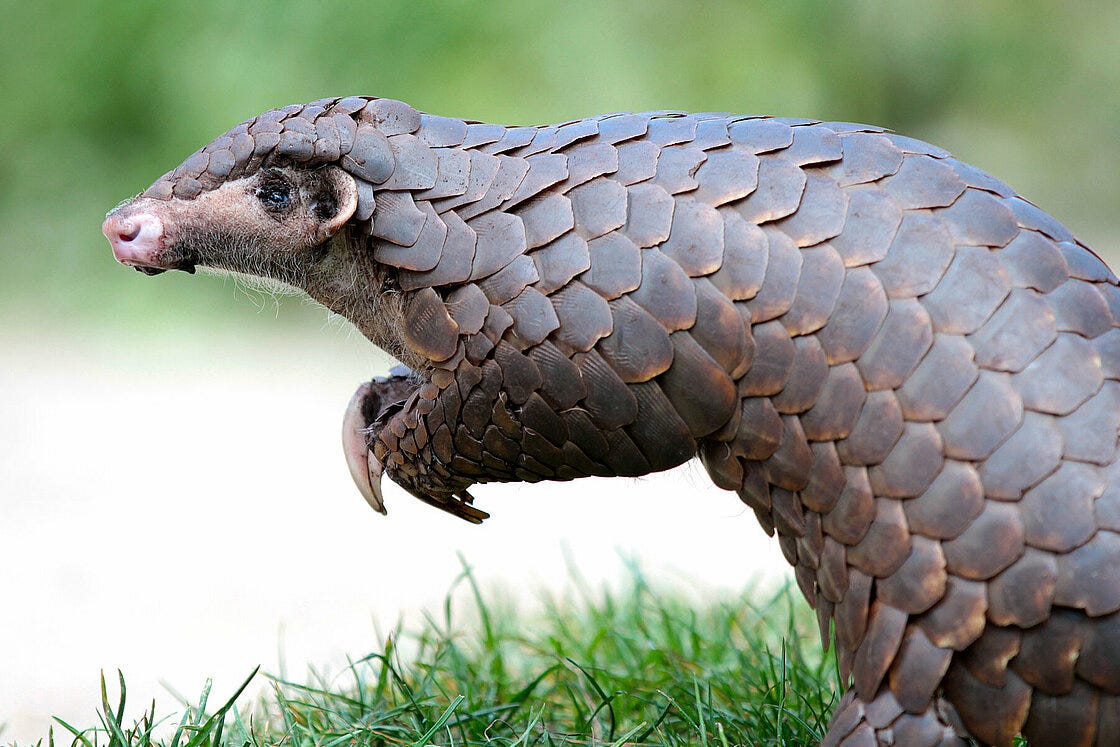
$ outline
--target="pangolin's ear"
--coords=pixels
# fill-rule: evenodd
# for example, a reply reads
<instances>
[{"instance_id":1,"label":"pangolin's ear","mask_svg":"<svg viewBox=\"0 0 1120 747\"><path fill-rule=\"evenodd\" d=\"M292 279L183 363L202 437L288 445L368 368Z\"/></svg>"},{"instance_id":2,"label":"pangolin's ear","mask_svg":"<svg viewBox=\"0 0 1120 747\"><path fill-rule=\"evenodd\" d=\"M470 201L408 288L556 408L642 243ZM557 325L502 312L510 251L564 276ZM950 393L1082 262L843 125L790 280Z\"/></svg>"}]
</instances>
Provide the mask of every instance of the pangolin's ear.
<instances>
[{"instance_id":1,"label":"pangolin's ear","mask_svg":"<svg viewBox=\"0 0 1120 747\"><path fill-rule=\"evenodd\" d=\"M323 221L319 228L320 237L324 240L333 236L353 217L358 204L358 192L354 178L340 168L333 166L327 166L323 171L323 176L330 181L336 202L337 212L331 217Z\"/></svg>"}]
</instances>

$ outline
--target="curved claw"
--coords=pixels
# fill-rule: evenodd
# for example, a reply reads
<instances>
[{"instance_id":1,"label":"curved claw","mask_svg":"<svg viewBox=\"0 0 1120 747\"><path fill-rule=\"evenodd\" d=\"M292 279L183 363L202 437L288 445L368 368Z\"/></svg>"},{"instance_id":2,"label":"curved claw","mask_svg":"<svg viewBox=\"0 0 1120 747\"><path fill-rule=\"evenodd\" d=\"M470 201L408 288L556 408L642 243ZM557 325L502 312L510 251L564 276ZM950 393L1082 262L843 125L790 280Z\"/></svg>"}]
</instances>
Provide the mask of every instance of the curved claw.
<instances>
[{"instance_id":1,"label":"curved claw","mask_svg":"<svg viewBox=\"0 0 1120 747\"><path fill-rule=\"evenodd\" d=\"M474 498L468 491L464 490L456 496L459 499L454 502L453 507L448 507L447 510L465 520L474 524L481 524L485 519L489 518L490 514L473 506Z\"/></svg>"},{"instance_id":2,"label":"curved claw","mask_svg":"<svg viewBox=\"0 0 1120 747\"><path fill-rule=\"evenodd\" d=\"M348 468L358 489L368 504L376 511L382 514L386 514L381 487L382 466L368 448L366 438L367 424L363 411L363 406L372 389L371 383L367 382L360 386L352 397L347 407L343 422L342 441Z\"/></svg>"}]
</instances>

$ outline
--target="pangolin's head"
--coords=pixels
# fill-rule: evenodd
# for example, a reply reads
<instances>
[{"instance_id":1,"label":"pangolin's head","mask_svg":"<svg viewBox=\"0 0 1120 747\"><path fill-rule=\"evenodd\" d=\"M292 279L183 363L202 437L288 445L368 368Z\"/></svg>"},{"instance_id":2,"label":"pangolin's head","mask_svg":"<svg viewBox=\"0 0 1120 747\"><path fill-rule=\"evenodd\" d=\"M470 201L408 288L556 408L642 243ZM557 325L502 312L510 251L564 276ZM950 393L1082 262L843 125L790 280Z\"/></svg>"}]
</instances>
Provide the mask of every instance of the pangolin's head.
<instances>
[{"instance_id":1,"label":"pangolin's head","mask_svg":"<svg viewBox=\"0 0 1120 747\"><path fill-rule=\"evenodd\" d=\"M375 209L375 189L391 178L396 164L388 135L415 130L420 125L420 114L400 101L348 96L270 110L235 127L197 151L141 194L110 211L102 227L117 260L149 275L175 269L193 272L196 265L274 279L308 289L308 279L321 263L332 264L332 241L349 222L369 221Z\"/></svg>"}]
</instances>

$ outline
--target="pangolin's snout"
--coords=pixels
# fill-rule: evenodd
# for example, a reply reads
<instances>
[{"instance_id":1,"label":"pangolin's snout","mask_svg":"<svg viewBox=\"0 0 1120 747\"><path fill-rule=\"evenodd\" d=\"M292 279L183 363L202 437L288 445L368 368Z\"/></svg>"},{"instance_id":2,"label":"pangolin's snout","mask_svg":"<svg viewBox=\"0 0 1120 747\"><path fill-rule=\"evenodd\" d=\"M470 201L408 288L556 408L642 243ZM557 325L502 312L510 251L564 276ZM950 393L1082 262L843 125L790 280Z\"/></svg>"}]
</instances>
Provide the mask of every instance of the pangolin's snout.
<instances>
[{"instance_id":1,"label":"pangolin's snout","mask_svg":"<svg viewBox=\"0 0 1120 747\"><path fill-rule=\"evenodd\" d=\"M194 272L193 263L180 261L170 262L165 255L164 246L165 229L162 220L158 216L148 212L131 213L118 209L107 216L102 226L102 231L110 243L115 257L119 262L149 275L159 274L169 269L181 269L188 272Z\"/></svg>"}]
</instances>

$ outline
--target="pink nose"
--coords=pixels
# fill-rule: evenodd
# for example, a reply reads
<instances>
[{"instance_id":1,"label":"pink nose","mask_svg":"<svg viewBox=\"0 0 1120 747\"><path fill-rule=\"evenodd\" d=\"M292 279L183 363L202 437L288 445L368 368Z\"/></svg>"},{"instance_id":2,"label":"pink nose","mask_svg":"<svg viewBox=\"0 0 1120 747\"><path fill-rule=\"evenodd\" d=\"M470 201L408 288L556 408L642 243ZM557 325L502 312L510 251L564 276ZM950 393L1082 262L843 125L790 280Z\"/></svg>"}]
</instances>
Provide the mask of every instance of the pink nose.
<instances>
[{"instance_id":1,"label":"pink nose","mask_svg":"<svg viewBox=\"0 0 1120 747\"><path fill-rule=\"evenodd\" d=\"M124 264L134 266L159 266L158 257L164 227L158 217L145 213L128 216L110 215L103 222L102 231L111 244L115 259Z\"/></svg>"}]
</instances>

